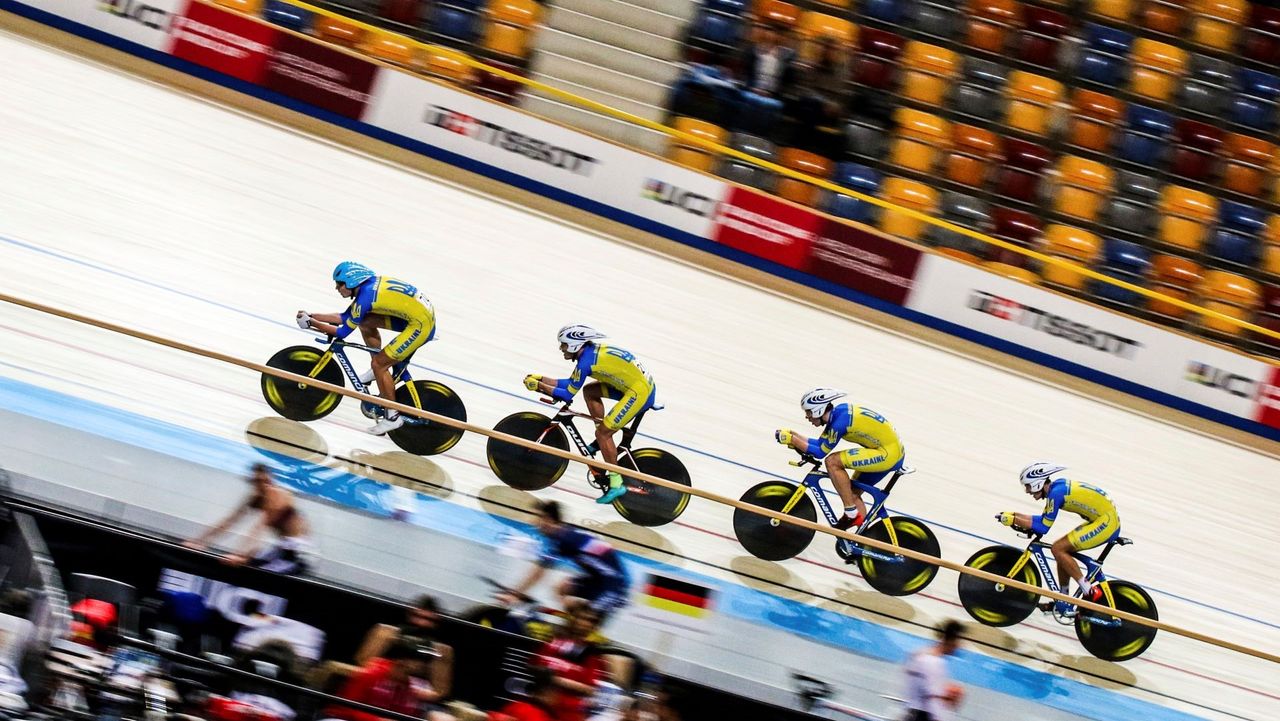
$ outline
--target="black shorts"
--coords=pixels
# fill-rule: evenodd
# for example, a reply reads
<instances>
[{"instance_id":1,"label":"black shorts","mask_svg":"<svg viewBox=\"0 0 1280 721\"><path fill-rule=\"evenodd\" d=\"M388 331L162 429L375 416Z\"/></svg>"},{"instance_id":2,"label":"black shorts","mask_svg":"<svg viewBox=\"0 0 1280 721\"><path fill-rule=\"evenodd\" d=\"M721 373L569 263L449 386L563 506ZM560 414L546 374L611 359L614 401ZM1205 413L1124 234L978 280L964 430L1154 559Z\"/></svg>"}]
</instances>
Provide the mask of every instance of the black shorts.
<instances>
[{"instance_id":1,"label":"black shorts","mask_svg":"<svg viewBox=\"0 0 1280 721\"><path fill-rule=\"evenodd\" d=\"M573 578L569 585L568 595L587 600L591 608L601 614L602 619L609 616L613 612L627 604L628 586L624 581L609 579L599 576L584 575Z\"/></svg>"}]
</instances>

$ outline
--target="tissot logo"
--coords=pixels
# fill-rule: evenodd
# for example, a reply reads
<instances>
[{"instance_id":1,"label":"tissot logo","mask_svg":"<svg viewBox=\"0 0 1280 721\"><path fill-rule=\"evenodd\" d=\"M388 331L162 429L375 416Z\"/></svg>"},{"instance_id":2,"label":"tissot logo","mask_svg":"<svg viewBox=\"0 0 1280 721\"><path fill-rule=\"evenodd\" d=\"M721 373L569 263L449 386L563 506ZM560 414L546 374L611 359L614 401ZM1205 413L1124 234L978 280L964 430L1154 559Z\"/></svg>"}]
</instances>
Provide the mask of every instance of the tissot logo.
<instances>
[{"instance_id":1,"label":"tissot logo","mask_svg":"<svg viewBox=\"0 0 1280 721\"><path fill-rule=\"evenodd\" d=\"M132 20L147 27L159 30L165 28L168 22L168 14L164 9L135 0L105 0L97 5L101 11Z\"/></svg>"},{"instance_id":2,"label":"tissot logo","mask_svg":"<svg viewBox=\"0 0 1280 721\"><path fill-rule=\"evenodd\" d=\"M1206 386L1219 389L1237 397L1244 398L1253 397L1258 383L1253 379L1202 363L1196 362L1189 362L1185 376L1187 380Z\"/></svg>"},{"instance_id":3,"label":"tissot logo","mask_svg":"<svg viewBox=\"0 0 1280 721\"><path fill-rule=\"evenodd\" d=\"M423 119L425 123L531 159L589 177L598 161L593 157L531 137L491 122L444 107L433 105L426 108Z\"/></svg>"},{"instance_id":4,"label":"tissot logo","mask_svg":"<svg viewBox=\"0 0 1280 721\"><path fill-rule=\"evenodd\" d=\"M1074 343L1119 357L1131 360L1142 343L1041 309L1026 305L1018 301L978 290L973 290L968 304L968 308Z\"/></svg>"},{"instance_id":5,"label":"tissot logo","mask_svg":"<svg viewBox=\"0 0 1280 721\"><path fill-rule=\"evenodd\" d=\"M676 207L691 214L701 217L709 217L714 214L718 202L706 196L682 189L672 184L650 178L646 182L642 195L646 198L667 205Z\"/></svg>"}]
</instances>

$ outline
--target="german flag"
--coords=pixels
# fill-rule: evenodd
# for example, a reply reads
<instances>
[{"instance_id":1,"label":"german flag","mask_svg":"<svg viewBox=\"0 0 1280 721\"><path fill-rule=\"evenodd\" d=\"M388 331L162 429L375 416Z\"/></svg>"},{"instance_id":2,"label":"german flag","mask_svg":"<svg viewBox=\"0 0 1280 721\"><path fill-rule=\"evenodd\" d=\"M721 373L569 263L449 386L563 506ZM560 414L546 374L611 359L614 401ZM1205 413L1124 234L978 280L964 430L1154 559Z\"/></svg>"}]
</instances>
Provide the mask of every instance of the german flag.
<instances>
[{"instance_id":1,"label":"german flag","mask_svg":"<svg viewBox=\"0 0 1280 721\"><path fill-rule=\"evenodd\" d=\"M648 581L641 595L641 603L657 609L699 619L706 617L710 612L712 592L710 588L674 578L649 574Z\"/></svg>"}]
</instances>

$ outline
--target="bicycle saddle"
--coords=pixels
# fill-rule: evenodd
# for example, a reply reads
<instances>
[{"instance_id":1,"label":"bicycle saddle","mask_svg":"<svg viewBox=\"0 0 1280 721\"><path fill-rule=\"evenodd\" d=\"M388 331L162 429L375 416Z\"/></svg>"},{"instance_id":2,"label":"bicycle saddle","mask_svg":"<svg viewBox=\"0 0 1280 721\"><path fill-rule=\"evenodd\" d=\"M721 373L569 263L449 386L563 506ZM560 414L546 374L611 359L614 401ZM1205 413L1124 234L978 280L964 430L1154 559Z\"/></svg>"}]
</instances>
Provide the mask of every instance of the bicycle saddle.
<instances>
[{"instance_id":1,"label":"bicycle saddle","mask_svg":"<svg viewBox=\"0 0 1280 721\"><path fill-rule=\"evenodd\" d=\"M1131 539L1126 537L1117 537L1114 542L1116 545L1123 546L1131 545L1135 542Z\"/></svg>"}]
</instances>

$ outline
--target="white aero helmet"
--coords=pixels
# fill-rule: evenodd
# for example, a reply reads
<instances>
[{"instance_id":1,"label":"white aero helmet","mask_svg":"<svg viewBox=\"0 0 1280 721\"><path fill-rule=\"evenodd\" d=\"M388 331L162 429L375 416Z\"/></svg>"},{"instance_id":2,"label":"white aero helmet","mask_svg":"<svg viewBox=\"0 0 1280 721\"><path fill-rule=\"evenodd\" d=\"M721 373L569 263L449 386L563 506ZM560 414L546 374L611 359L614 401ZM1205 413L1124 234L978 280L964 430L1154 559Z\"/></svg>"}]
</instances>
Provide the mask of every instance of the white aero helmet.
<instances>
[{"instance_id":1,"label":"white aero helmet","mask_svg":"<svg viewBox=\"0 0 1280 721\"><path fill-rule=\"evenodd\" d=\"M1056 475L1067 469L1065 467L1047 462L1035 462L1022 469L1019 479L1026 489L1033 493L1037 493Z\"/></svg>"},{"instance_id":2,"label":"white aero helmet","mask_svg":"<svg viewBox=\"0 0 1280 721\"><path fill-rule=\"evenodd\" d=\"M557 334L558 343L565 345L568 353L575 353L583 347L586 343L606 338L604 334L586 325L576 324L562 327Z\"/></svg>"},{"instance_id":3,"label":"white aero helmet","mask_svg":"<svg viewBox=\"0 0 1280 721\"><path fill-rule=\"evenodd\" d=\"M839 399L844 397L848 394L841 390L822 387L811 389L801 397L801 406L808 417L817 418L822 415L830 404Z\"/></svg>"}]
</instances>

